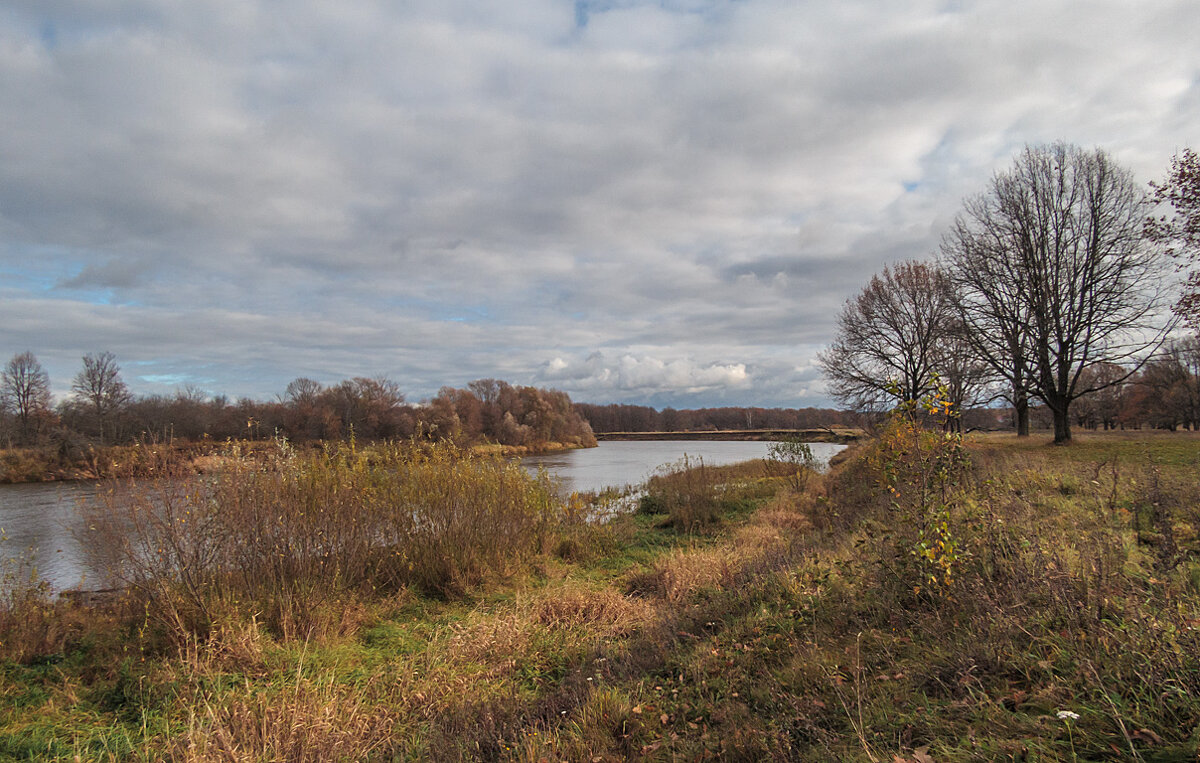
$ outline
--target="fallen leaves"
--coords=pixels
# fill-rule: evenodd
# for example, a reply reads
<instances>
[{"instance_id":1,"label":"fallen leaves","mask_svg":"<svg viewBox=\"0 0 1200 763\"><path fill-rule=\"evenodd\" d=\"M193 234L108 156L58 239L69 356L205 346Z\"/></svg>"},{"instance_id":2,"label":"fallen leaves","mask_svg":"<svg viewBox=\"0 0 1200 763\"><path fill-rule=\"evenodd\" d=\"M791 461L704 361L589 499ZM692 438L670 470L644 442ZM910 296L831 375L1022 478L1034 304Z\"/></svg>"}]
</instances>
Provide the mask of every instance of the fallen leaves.
<instances>
[{"instance_id":1,"label":"fallen leaves","mask_svg":"<svg viewBox=\"0 0 1200 763\"><path fill-rule=\"evenodd\" d=\"M893 763L934 763L934 758L928 754L928 746L923 746L912 750L911 757L907 757L897 754L893 756Z\"/></svg>"}]
</instances>

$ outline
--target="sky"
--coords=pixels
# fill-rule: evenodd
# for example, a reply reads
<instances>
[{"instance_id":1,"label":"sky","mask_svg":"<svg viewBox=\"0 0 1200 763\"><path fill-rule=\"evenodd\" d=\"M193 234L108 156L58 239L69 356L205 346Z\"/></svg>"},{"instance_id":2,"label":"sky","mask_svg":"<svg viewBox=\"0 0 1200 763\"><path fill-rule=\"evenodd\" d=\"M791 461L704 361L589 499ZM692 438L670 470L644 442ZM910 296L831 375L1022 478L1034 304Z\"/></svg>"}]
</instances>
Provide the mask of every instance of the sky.
<instances>
[{"instance_id":1,"label":"sky","mask_svg":"<svg viewBox=\"0 0 1200 763\"><path fill-rule=\"evenodd\" d=\"M235 398L272 399L296 376L331 384L355 376L388 376L415 402L484 376L561 389L577 400L681 407L743 405L798 407L832 405L814 356L832 340L840 306L888 263L931 257L966 196L979 193L1023 146L1062 140L1107 150L1142 183L1164 177L1174 152L1200 144L1200 62L1195 5L1187 0L1064 2L1056 0L692 0L320 1L214 0L7 0L0 9L0 361L31 349L63 396L85 353L113 352L132 391L168 395L186 385Z\"/></svg>"}]
</instances>

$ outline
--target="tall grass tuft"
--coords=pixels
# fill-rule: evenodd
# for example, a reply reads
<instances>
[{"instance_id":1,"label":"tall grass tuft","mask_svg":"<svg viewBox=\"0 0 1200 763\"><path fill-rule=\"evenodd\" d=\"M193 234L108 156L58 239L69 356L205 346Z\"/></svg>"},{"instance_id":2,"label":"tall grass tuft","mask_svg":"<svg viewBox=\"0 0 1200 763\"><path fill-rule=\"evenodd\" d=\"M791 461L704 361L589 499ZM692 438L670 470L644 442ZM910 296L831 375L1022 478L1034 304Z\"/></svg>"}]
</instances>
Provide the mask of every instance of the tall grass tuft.
<instances>
[{"instance_id":1,"label":"tall grass tuft","mask_svg":"<svg viewBox=\"0 0 1200 763\"><path fill-rule=\"evenodd\" d=\"M41 656L50 651L55 640L55 619L52 615L54 607L48 584L38 578L36 571L21 556L0 562L0 658L13 660L18 662Z\"/></svg>"},{"instance_id":2,"label":"tall grass tuft","mask_svg":"<svg viewBox=\"0 0 1200 763\"><path fill-rule=\"evenodd\" d=\"M662 513L668 515L668 524L680 530L691 531L713 524L719 515L719 482L712 468L705 465L702 458L693 459L685 455L680 461L660 468L648 481L639 508L642 513Z\"/></svg>"}]
</instances>

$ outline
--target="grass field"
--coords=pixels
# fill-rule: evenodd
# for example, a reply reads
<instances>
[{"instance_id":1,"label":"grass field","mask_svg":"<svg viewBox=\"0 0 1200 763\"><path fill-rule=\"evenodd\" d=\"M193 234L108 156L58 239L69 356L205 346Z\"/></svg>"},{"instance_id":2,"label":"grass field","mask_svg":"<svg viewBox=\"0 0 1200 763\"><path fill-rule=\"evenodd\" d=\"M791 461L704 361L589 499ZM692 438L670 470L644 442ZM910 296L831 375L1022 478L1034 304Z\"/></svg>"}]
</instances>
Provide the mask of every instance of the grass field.
<instances>
[{"instance_id":1,"label":"grass field","mask_svg":"<svg viewBox=\"0 0 1200 763\"><path fill-rule=\"evenodd\" d=\"M380 574L329 576L308 557L293 561L307 585L233 585L222 566L207 585L188 589L170 569L127 600L87 610L11 587L0 618L0 758L29 760L323 761L342 760L858 760L869 761L1100 760L1197 761L1200 716L1200 439L1188 434L1084 434L1068 447L1050 447L1045 439L968 435L964 444L886 434L849 452L829 473L798 481L763 463L691 471L655 481L644 509L598 526L581 521L586 506L546 507L537 486L501 469L450 483L418 469L410 473L423 486L382 480L378 455L304 467L290 486L320 485L347 516L434 492L447 504L468 505L452 487L465 479L484 497L497 485L525 496L502 512L506 555L492 554L485 529L444 536L474 562L456 567L441 559L422 574L382 562L367 532L349 548ZM226 500L265 501L280 490L243 473ZM476 460L438 455L423 463L471 471ZM287 523L293 533L329 532L328 526ZM392 499L355 504L359 492Z\"/></svg>"}]
</instances>

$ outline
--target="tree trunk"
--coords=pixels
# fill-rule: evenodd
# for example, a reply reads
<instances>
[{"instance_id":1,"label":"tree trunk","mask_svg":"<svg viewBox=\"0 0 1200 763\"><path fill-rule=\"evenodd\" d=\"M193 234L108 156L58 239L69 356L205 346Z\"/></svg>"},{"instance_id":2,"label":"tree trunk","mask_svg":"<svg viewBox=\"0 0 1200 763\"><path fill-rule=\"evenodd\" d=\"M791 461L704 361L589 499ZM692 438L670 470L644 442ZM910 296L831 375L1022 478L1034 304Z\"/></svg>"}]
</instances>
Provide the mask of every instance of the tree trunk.
<instances>
[{"instance_id":1,"label":"tree trunk","mask_svg":"<svg viewBox=\"0 0 1200 763\"><path fill-rule=\"evenodd\" d=\"M1054 444L1065 444L1071 441L1070 423L1067 406L1063 405L1061 409L1052 406L1052 410L1054 423Z\"/></svg>"},{"instance_id":2,"label":"tree trunk","mask_svg":"<svg viewBox=\"0 0 1200 763\"><path fill-rule=\"evenodd\" d=\"M1020 396L1015 403L1016 431L1018 437L1028 437L1030 432L1030 420L1028 398L1024 396Z\"/></svg>"}]
</instances>

